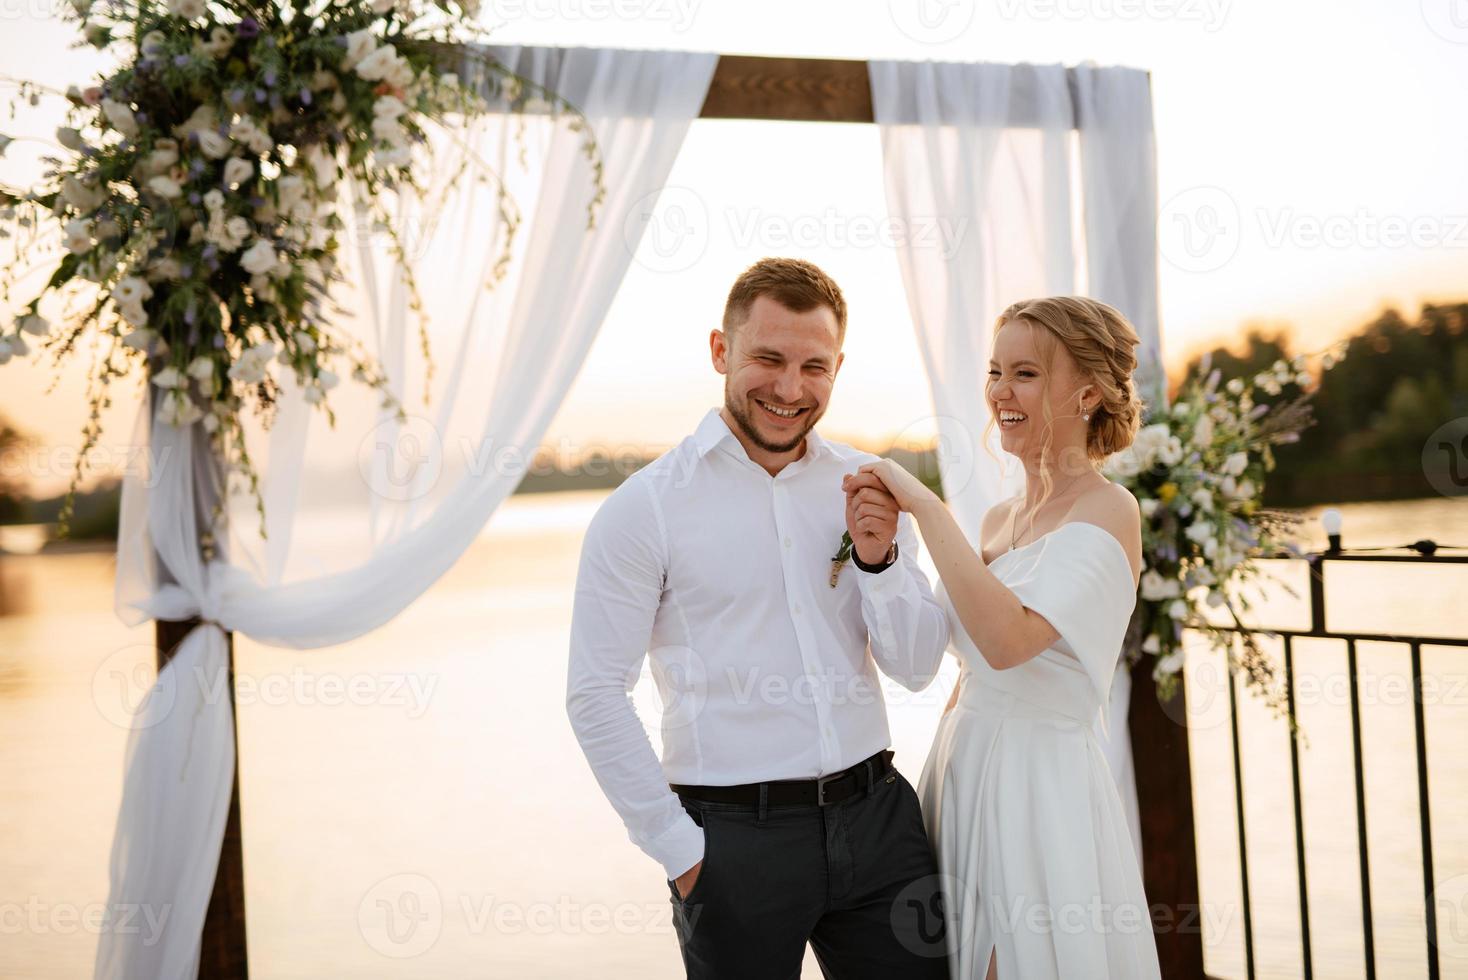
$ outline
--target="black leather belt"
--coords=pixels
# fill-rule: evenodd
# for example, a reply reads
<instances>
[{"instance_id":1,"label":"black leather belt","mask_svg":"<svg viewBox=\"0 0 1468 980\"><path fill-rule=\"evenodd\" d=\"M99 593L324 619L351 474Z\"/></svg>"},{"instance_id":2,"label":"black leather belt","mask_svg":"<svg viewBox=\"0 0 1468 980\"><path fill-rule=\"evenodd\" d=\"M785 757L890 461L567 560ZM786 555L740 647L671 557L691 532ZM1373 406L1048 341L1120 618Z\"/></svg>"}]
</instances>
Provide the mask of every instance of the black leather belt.
<instances>
[{"instance_id":1,"label":"black leather belt","mask_svg":"<svg viewBox=\"0 0 1468 980\"><path fill-rule=\"evenodd\" d=\"M891 768L893 751L887 748L844 770L813 779L776 781L722 786L670 784L670 788L679 795L706 802L759 805L761 795L761 787L765 787L767 805L786 805L799 804L825 806L836 804L864 790L874 781L886 775Z\"/></svg>"}]
</instances>

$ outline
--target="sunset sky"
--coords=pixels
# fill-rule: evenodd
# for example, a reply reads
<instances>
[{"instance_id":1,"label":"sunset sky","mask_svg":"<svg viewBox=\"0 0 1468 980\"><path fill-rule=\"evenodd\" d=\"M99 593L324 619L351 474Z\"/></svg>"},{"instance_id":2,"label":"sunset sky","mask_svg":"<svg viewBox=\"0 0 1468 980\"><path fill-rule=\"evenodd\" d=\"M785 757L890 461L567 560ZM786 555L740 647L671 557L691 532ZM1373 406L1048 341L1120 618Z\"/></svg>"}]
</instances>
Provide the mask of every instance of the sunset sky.
<instances>
[{"instance_id":1,"label":"sunset sky","mask_svg":"<svg viewBox=\"0 0 1468 980\"><path fill-rule=\"evenodd\" d=\"M708 50L736 53L922 60L1123 64L1151 70L1158 133L1162 317L1165 357L1173 368L1204 343L1227 342L1253 321L1293 327L1305 348L1316 348L1392 304L1412 313L1422 301L1468 299L1468 132L1457 117L1468 98L1468 19L1453 16L1453 0L1412 0L1403 3L1192 0L924 0L928 7L885 1L501 0L484 5L496 42ZM851 309L844 365L822 432L876 446L930 413L928 393L892 252L854 239L886 214L875 126L695 122L670 179L663 206L692 217L701 245L678 269L639 254L583 370L546 439L584 446L672 446L720 399L721 381L709 364L707 341L730 282L746 264L766 254L799 255L821 264L844 286ZM92 53L67 49L72 30L36 2L7 6L0 32L0 62L6 74L63 87L87 80ZM47 397L52 370L14 362L0 369L0 414L46 442L75 446L85 413L76 372ZM0 116L0 133L48 135L58 118L23 108L14 119ZM18 143L0 169L7 185L23 179L30 154ZM109 439L125 440L134 412L131 404L108 415ZM36 490L55 490L56 480L38 480Z\"/></svg>"}]
</instances>

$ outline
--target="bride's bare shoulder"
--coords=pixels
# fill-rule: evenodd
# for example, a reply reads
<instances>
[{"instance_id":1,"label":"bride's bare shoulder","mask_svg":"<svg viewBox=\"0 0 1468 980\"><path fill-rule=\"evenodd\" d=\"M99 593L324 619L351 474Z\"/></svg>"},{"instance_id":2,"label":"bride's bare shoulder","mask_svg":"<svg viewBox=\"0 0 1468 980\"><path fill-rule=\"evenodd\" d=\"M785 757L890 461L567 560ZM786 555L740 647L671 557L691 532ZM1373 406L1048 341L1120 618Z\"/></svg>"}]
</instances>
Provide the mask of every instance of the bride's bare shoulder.
<instances>
[{"instance_id":1,"label":"bride's bare shoulder","mask_svg":"<svg viewBox=\"0 0 1468 980\"><path fill-rule=\"evenodd\" d=\"M1141 545L1141 521L1140 506L1136 498L1126 487L1108 480L1080 494L1066 519L1095 524L1113 535L1125 550L1136 574L1140 574L1142 564Z\"/></svg>"}]
</instances>

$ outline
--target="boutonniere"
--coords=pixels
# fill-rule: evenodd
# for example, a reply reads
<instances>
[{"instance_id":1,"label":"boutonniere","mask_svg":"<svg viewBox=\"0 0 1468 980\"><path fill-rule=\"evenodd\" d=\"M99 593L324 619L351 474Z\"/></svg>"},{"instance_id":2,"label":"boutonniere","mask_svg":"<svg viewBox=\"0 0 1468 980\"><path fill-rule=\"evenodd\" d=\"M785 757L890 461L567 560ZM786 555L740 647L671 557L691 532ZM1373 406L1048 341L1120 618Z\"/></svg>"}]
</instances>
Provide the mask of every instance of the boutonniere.
<instances>
[{"instance_id":1,"label":"boutonniere","mask_svg":"<svg viewBox=\"0 0 1468 980\"><path fill-rule=\"evenodd\" d=\"M848 531L843 533L837 553L831 560L831 568L829 580L830 587L834 589L837 585L838 577L843 565L851 556L854 546L853 540Z\"/></svg>"}]
</instances>

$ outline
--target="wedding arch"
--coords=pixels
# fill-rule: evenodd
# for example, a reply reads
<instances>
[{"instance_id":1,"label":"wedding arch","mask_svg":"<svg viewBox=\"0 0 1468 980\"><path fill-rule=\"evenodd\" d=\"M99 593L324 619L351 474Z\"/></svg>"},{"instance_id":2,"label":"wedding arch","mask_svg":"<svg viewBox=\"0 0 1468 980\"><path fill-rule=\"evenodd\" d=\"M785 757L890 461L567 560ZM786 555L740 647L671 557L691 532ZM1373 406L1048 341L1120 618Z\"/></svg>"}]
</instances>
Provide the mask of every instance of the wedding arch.
<instances>
[{"instance_id":1,"label":"wedding arch","mask_svg":"<svg viewBox=\"0 0 1468 980\"><path fill-rule=\"evenodd\" d=\"M1117 306L1135 323L1145 345L1138 380L1149 402L1163 402L1157 283L1155 149L1148 75L1128 68L785 59L652 51L495 47L483 49L505 67L576 105L580 118L527 111L474 116L450 134L454 165L492 172L494 181L460 180L460 171L437 172L423 197L402 196L393 205L428 276L461 288L416 290L364 224L348 256L357 302L344 313L360 341L376 356L399 403L427 407L407 420L364 402L361 425L321 426L305 389L283 378L272 426L250 429L261 472L264 526L255 526L253 505L223 485L199 424L175 425L156 396L140 404L133 444L149 447L150 467L125 478L115 608L126 624L158 621L159 673L129 735L123 796L112 850L110 906L169 905L169 926L158 943L104 930L95 968L97 977L246 976L237 758L233 704L185 678L232 677L232 632L275 646L309 648L346 642L395 617L447 571L523 476L524 466L477 464L444 448L470 444L526 459L543 438L601 326L692 120L702 118L859 122L880 126L889 215L908 223L939 215L962 216L969 230L950 253L904 241L896 253L933 399L944 485L961 523L973 535L985 508L1015 488L976 442L987 418L977 378L987 369L988 328L1000 306L1019 296L1082 292ZM1151 675L1121 668L1109 713L1112 762L1135 819L1149 898L1175 909L1198 906L1186 734L1146 695L1129 698ZM1166 976L1202 975L1201 935L1177 929L1157 937ZM432 323L434 345L451 354L442 373L430 372L408 326L419 313ZM229 537L206 559L199 536L217 504L231 514ZM589 229L583 189L600 183L606 194ZM404 477L390 456L407 442L422 451ZM582 124L594 132L600 156L584 153ZM463 77L492 85L467 58ZM351 546L318 549L329 533Z\"/></svg>"}]
</instances>

